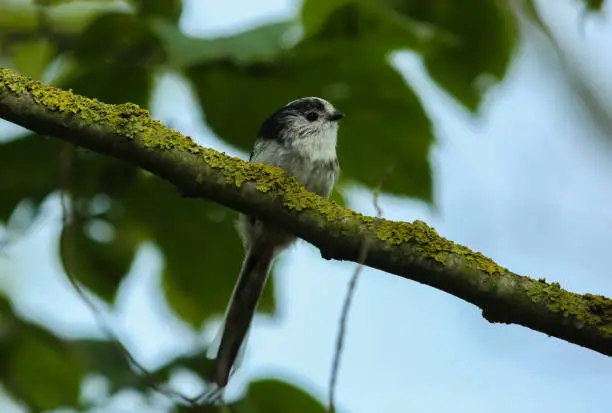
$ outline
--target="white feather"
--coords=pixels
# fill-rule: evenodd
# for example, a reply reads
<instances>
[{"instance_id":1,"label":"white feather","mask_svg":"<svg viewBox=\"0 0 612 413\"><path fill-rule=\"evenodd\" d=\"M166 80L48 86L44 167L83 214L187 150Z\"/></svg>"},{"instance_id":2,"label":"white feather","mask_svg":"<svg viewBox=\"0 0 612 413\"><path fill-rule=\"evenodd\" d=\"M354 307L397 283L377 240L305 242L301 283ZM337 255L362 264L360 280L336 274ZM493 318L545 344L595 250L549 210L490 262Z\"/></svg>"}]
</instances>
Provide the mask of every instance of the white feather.
<instances>
[{"instance_id":1,"label":"white feather","mask_svg":"<svg viewBox=\"0 0 612 413\"><path fill-rule=\"evenodd\" d=\"M312 161L330 161L336 159L337 155L336 153L338 126L337 123L326 122L317 133L312 134L308 139L297 139L293 141L291 146L301 154L309 156Z\"/></svg>"}]
</instances>

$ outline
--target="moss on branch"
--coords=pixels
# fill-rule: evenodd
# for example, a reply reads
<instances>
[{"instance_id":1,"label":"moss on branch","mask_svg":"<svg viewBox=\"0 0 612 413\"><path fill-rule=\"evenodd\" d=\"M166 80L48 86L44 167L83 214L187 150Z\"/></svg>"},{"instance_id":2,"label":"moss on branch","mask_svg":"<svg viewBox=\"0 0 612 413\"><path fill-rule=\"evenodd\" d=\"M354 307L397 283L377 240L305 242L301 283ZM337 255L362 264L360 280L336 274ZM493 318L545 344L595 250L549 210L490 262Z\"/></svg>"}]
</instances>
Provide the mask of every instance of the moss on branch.
<instances>
[{"instance_id":1,"label":"moss on branch","mask_svg":"<svg viewBox=\"0 0 612 413\"><path fill-rule=\"evenodd\" d=\"M249 213L274 222L310 242L336 259L356 261L364 242L368 241L368 253L365 264L445 291L482 308L488 320L519 324L612 356L612 300L602 296L590 294L581 295L564 290L557 284L514 274L480 253L446 239L422 221L398 222L365 216L309 192L294 178L273 166L249 163L209 148L201 147L191 139L150 118L148 111L130 103L111 105L34 81L7 69L0 68L0 117L44 135L55 137L98 152L112 156L148 170L167 180L186 193L215 201L244 213Z\"/></svg>"}]
</instances>

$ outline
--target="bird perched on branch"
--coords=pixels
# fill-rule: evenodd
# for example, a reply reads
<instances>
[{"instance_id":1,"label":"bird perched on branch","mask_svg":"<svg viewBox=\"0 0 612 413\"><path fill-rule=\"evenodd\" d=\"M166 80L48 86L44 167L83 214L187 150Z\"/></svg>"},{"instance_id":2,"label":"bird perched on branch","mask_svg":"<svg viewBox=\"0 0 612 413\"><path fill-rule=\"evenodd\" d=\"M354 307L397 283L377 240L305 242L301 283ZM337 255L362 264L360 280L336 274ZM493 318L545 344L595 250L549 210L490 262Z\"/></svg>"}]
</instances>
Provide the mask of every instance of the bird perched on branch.
<instances>
[{"instance_id":1,"label":"bird perched on branch","mask_svg":"<svg viewBox=\"0 0 612 413\"><path fill-rule=\"evenodd\" d=\"M276 165L295 177L310 191L322 196L329 197L339 172L339 165L336 153L338 121L345 116L326 100L316 97L306 97L290 102L270 115L262 124L249 159L252 162ZM208 352L208 356L215 359L212 381L220 390L225 387L244 349L247 334L261 294L265 285L272 261L285 249L295 241L296 237L279 228L270 222L263 222L252 217L241 215L236 226L243 240L245 255L243 265L227 308L224 321L220 331Z\"/></svg>"}]
</instances>

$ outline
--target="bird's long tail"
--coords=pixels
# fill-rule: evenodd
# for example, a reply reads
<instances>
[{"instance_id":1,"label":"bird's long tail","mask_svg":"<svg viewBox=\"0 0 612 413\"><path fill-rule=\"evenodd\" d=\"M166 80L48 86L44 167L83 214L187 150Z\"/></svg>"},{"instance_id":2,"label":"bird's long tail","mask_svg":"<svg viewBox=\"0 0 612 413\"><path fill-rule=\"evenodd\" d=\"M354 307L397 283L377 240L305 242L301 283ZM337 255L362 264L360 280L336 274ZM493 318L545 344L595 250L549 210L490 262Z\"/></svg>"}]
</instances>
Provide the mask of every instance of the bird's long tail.
<instances>
[{"instance_id":1,"label":"bird's long tail","mask_svg":"<svg viewBox=\"0 0 612 413\"><path fill-rule=\"evenodd\" d=\"M269 248L256 250L252 248L247 253L237 282L225 314L225 319L217 336L207 353L207 357L215 359L212 381L220 388L225 388L231 374L239 362L244 351L248 331L268 276L269 269L274 255L274 250Z\"/></svg>"}]
</instances>

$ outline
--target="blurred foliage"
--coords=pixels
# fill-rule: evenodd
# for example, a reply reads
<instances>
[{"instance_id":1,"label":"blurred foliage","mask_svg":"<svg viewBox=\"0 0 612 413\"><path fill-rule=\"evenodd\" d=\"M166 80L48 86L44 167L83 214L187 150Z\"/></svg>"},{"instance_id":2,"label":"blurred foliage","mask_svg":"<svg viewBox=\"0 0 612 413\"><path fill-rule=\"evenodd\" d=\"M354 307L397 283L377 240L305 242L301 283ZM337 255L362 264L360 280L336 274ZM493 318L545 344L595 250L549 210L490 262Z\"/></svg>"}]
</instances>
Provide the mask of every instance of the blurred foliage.
<instances>
[{"instance_id":1,"label":"blurred foliage","mask_svg":"<svg viewBox=\"0 0 612 413\"><path fill-rule=\"evenodd\" d=\"M451 42L443 44L424 55L425 62L430 74L436 82L472 111L477 109L488 83L495 82L502 78L508 66L517 38L515 17L506 5L499 1L483 0L471 0L463 3L461 8L453 0L438 0L426 2L416 0L406 1L395 0L401 12L421 21L430 23L447 31L454 38Z\"/></svg>"},{"instance_id":2,"label":"blurred foliage","mask_svg":"<svg viewBox=\"0 0 612 413\"><path fill-rule=\"evenodd\" d=\"M604 1L606 0L583 0L584 4L585 4L587 9L593 11L601 11L606 2Z\"/></svg>"},{"instance_id":3,"label":"blurred foliage","mask_svg":"<svg viewBox=\"0 0 612 413\"><path fill-rule=\"evenodd\" d=\"M31 201L36 207L44 200L44 198L59 186L59 152L63 145L55 140L44 139L31 135L27 138L11 141L0 146L0 222L7 222L16 206L25 200ZM46 173L32 173L32 165Z\"/></svg>"},{"instance_id":4,"label":"blurred foliage","mask_svg":"<svg viewBox=\"0 0 612 413\"><path fill-rule=\"evenodd\" d=\"M12 393L14 397L35 411L52 409L61 406L74 406L78 404L81 379L86 372L82 360L71 352L68 344L42 329L21 320L15 316L10 305L4 296L0 296L0 381L6 389Z\"/></svg>"},{"instance_id":5,"label":"blurred foliage","mask_svg":"<svg viewBox=\"0 0 612 413\"><path fill-rule=\"evenodd\" d=\"M430 202L434 200L428 153L435 139L432 124L417 95L389 61L391 52L409 50L420 55L431 78L468 112L476 113L487 91L504 77L518 42L517 17L505 0L305 0L296 20L263 25L235 35L216 38L194 38L182 33L178 24L183 7L181 0L156 1L140 0L8 0L0 1L0 63L34 77L109 103L133 102L147 107L158 77L168 72L179 73L194 86L206 123L219 137L248 153L260 122L268 113L296 97L317 95L329 99L348 115L340 129L339 152L343 175L333 199L342 200L342 187L353 182L373 188L391 166L393 172L385 179L385 191ZM30 134L14 140L0 140L0 223L10 227L16 210L25 204L32 206L34 220L42 200L68 186L75 219L62 230L59 253L64 267L91 291L111 305L139 247L146 241L156 244L164 257L163 288L167 301L178 316L196 328L223 311L241 263L242 249L232 226L235 214L213 203L181 198L167 183L128 165L84 150L74 150L69 184L61 176L67 145ZM63 340L15 315L6 299L0 299L0 381L13 397L34 410L81 405L80 386L85 375L100 374L110 382L111 393L127 388L149 392L147 379L133 373L123 353L110 342ZM243 413L288 411L308 413L325 410L314 398L286 383L271 380L252 383L247 395L231 407ZM154 373L154 380L165 381L176 368L188 368L204 378L210 366L201 353L172 360ZM268 286L259 311L271 313L274 309L273 287ZM583 0L590 10L600 9L604 2ZM533 20L538 16L531 0L527 0Z\"/></svg>"}]
</instances>

